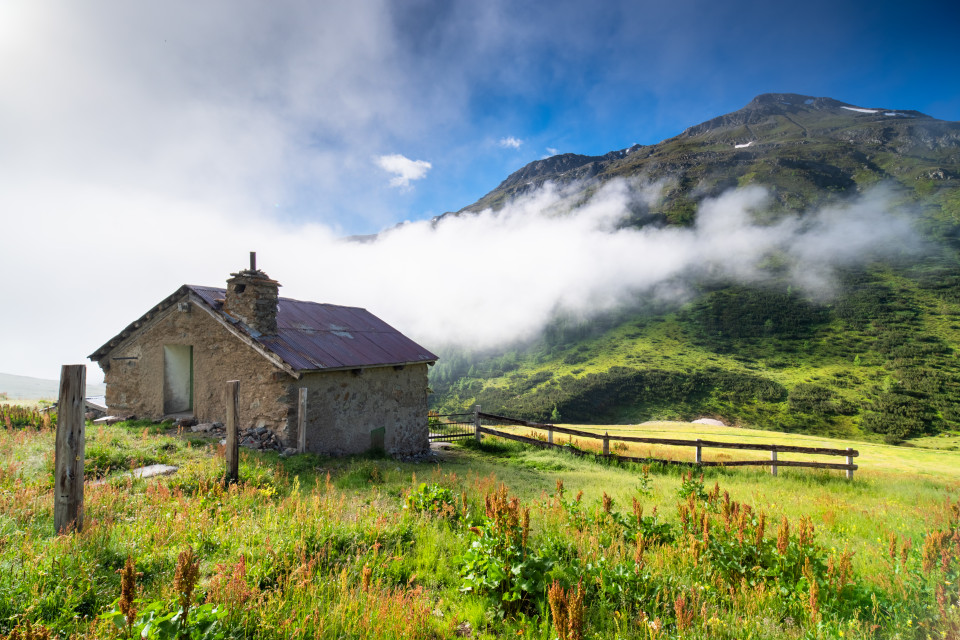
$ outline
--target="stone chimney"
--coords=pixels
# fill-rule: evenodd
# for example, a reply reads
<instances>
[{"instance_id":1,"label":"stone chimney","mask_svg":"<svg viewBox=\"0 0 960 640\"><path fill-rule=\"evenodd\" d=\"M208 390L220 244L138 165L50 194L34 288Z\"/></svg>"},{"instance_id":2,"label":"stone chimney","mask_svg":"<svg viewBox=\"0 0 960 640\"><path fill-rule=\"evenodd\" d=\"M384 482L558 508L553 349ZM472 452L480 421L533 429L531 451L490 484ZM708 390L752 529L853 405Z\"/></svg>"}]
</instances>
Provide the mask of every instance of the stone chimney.
<instances>
[{"instance_id":1,"label":"stone chimney","mask_svg":"<svg viewBox=\"0 0 960 640\"><path fill-rule=\"evenodd\" d=\"M275 335L277 330L278 289L281 286L256 267L256 252L250 252L250 269L232 273L227 282L227 288L223 309L226 313L238 319L254 331L264 335Z\"/></svg>"}]
</instances>

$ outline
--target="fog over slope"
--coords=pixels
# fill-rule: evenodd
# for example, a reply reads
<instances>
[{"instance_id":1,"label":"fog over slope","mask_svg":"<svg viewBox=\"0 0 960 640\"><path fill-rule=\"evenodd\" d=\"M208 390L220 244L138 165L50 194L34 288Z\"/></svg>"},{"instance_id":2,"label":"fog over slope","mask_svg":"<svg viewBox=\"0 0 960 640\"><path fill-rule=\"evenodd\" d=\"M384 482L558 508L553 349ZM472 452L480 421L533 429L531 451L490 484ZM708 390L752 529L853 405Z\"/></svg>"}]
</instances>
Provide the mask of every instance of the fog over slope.
<instances>
[{"instance_id":1,"label":"fog over slope","mask_svg":"<svg viewBox=\"0 0 960 640\"><path fill-rule=\"evenodd\" d=\"M561 188L551 184L506 206L500 211L444 218L434 227L424 222L403 226L366 245L334 244L326 250L328 260L350 264L354 276L323 284L327 297L367 304L411 334L431 345L455 344L467 347L490 347L537 334L557 311L588 317L632 302L637 293L683 301L689 294L689 282L705 277L751 283L770 277L764 265L775 257L794 285L817 299L832 296L833 268L883 256L918 250L920 241L906 216L891 209L889 191L880 187L847 204L762 224L754 221L770 202L769 194L760 186L734 190L703 202L692 228L620 226L638 201L656 199L660 186L615 179L600 186L591 198L580 205L584 192L597 185L574 184Z\"/></svg>"}]
</instances>

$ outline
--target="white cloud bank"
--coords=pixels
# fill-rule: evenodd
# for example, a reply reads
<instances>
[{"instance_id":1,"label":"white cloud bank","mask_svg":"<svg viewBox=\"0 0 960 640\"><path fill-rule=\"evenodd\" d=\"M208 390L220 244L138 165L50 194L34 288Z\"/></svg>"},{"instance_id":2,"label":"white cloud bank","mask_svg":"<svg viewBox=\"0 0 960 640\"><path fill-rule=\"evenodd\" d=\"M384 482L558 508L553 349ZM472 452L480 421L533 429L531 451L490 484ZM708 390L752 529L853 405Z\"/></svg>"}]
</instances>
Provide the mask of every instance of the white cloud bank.
<instances>
[{"instance_id":1,"label":"white cloud bank","mask_svg":"<svg viewBox=\"0 0 960 640\"><path fill-rule=\"evenodd\" d=\"M896 239L901 230L881 201L866 200L848 209L766 228L750 225L749 207L763 200L757 193L734 193L705 206L696 229L617 229L617 221L651 189L612 182L572 214L568 191L550 186L495 213L406 225L364 245L339 242L338 235L392 225L398 218L398 191L382 188L384 176L370 165L376 150L416 148L439 165L444 149L471 149L488 134L493 103L474 100L494 86L542 97L541 68L508 64L529 47L572 42L581 22L558 38L555 25L502 19L514 10L509 3L455 3L452 18L402 22L409 11L382 0L325 2L232 0L150 3L109 0L94 3L0 1L0 224L3 312L0 327L0 371L53 379L63 363L84 362L87 355L183 283L216 285L246 263L247 251L258 250L260 266L284 284L283 295L367 307L429 347L451 341L485 346L534 334L558 308L588 314L615 306L635 292L677 292L684 275L700 270L760 278L756 265L765 248L790 256L797 279L814 288L829 282L830 266L857 241L872 249ZM401 191L426 174L429 163L398 156L385 167ZM482 126L471 121L473 103L484 115ZM567 45L570 60L591 60ZM684 77L672 67L658 70L666 77ZM598 15L574 3L574 15ZM827 246L838 251L819 260L817 253ZM638 86L634 67L622 75Z\"/></svg>"},{"instance_id":2,"label":"white cloud bank","mask_svg":"<svg viewBox=\"0 0 960 640\"><path fill-rule=\"evenodd\" d=\"M525 141L512 136L508 136L500 139L498 143L500 147L506 148L519 149Z\"/></svg>"},{"instance_id":3,"label":"white cloud bank","mask_svg":"<svg viewBox=\"0 0 960 640\"><path fill-rule=\"evenodd\" d=\"M431 349L454 343L469 347L488 347L536 335L558 310L586 316L618 307L642 293L683 300L687 282L698 277L722 277L750 283L766 277L761 265L775 254L797 285L816 295L829 295L834 267L876 254L913 248L917 241L907 221L890 211L883 190L874 191L849 206L831 208L767 225L754 224L753 213L766 207L768 195L759 187L733 191L702 204L694 228L619 228L632 206L657 198L659 186L619 180L602 185L587 202L573 209L581 185L562 188L550 185L515 201L500 211L445 218L438 223L416 222L391 230L370 243L343 242L331 228L318 224L287 225L223 210L205 209L187 200L159 199L114 190L75 185L69 192L77 215L61 216L62 194L32 192L28 203L12 193L0 194L0 208L13 214L5 224L6 237L20 239L4 246L4 262L16 275L5 282L4 330L0 336L0 371L55 378L60 364L78 362L183 283L222 286L229 272L244 267L249 250L258 251L258 265L283 285L282 296L365 307ZM120 216L131 196L138 196L139 208ZM90 368L90 381L100 380L99 370Z\"/></svg>"},{"instance_id":4,"label":"white cloud bank","mask_svg":"<svg viewBox=\"0 0 960 640\"><path fill-rule=\"evenodd\" d=\"M410 188L410 181L423 179L432 167L431 163L423 160L412 160L400 154L377 156L375 160L376 164L384 170L395 175L390 181L390 186L402 188Z\"/></svg>"}]
</instances>

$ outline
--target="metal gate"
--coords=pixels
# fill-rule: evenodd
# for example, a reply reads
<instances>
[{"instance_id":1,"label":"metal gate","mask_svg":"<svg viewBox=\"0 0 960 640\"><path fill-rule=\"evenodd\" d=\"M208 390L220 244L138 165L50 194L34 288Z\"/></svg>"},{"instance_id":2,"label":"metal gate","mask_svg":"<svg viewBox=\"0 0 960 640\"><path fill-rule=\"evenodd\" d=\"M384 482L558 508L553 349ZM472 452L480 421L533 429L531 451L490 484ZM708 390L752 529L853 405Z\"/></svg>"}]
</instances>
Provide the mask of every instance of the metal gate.
<instances>
[{"instance_id":1,"label":"metal gate","mask_svg":"<svg viewBox=\"0 0 960 640\"><path fill-rule=\"evenodd\" d=\"M437 414L431 411L428 415L429 441L447 441L475 437L474 413Z\"/></svg>"}]
</instances>

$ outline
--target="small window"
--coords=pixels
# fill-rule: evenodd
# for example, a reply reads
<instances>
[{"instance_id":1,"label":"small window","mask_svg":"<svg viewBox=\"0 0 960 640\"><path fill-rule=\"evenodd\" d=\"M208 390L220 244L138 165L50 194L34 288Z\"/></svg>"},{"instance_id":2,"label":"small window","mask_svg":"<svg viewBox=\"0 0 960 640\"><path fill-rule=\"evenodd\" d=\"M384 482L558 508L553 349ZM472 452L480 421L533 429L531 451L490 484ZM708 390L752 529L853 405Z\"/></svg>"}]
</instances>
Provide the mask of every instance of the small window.
<instances>
[{"instance_id":1,"label":"small window","mask_svg":"<svg viewBox=\"0 0 960 640\"><path fill-rule=\"evenodd\" d=\"M244 293L246 284L236 284L234 289L236 293L240 294Z\"/></svg>"}]
</instances>

